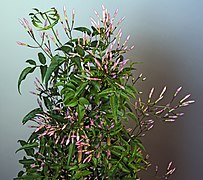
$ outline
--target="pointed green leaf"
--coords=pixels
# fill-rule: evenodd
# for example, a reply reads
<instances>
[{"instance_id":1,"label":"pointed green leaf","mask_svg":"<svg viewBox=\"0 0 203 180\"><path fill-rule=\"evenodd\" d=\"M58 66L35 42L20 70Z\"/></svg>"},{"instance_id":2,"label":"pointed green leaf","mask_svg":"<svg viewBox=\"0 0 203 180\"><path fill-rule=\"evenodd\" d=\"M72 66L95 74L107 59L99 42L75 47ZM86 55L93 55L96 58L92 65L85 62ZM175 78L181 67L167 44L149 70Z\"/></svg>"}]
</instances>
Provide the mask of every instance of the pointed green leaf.
<instances>
[{"instance_id":1,"label":"pointed green leaf","mask_svg":"<svg viewBox=\"0 0 203 180\"><path fill-rule=\"evenodd\" d=\"M23 176L24 172L25 171L21 171L18 173L18 177L19 177Z\"/></svg>"},{"instance_id":2,"label":"pointed green leaf","mask_svg":"<svg viewBox=\"0 0 203 180\"><path fill-rule=\"evenodd\" d=\"M110 104L112 111L113 116L115 121L117 122L118 107L118 99L116 95L115 94L111 96L110 99Z\"/></svg>"},{"instance_id":3,"label":"pointed green leaf","mask_svg":"<svg viewBox=\"0 0 203 180\"><path fill-rule=\"evenodd\" d=\"M90 36L91 32L88 28L84 27L77 27L73 29L81 32L87 32L88 36L89 34Z\"/></svg>"},{"instance_id":4,"label":"pointed green leaf","mask_svg":"<svg viewBox=\"0 0 203 180\"><path fill-rule=\"evenodd\" d=\"M67 166L69 166L73 153L75 146L74 144L70 144L69 147L68 153Z\"/></svg>"},{"instance_id":5,"label":"pointed green leaf","mask_svg":"<svg viewBox=\"0 0 203 180\"><path fill-rule=\"evenodd\" d=\"M78 69L81 69L82 68L81 63L80 57L78 56L76 56L72 58L72 61L77 65Z\"/></svg>"},{"instance_id":6,"label":"pointed green leaf","mask_svg":"<svg viewBox=\"0 0 203 180\"><path fill-rule=\"evenodd\" d=\"M25 149L26 154L29 156L33 156L34 154L34 149ZM25 142L27 141L22 140L18 140L18 142L19 142L21 146L23 146L29 143Z\"/></svg>"},{"instance_id":7,"label":"pointed green leaf","mask_svg":"<svg viewBox=\"0 0 203 180\"><path fill-rule=\"evenodd\" d=\"M36 114L39 114L44 112L39 108L37 108L31 111L23 118L22 123L24 124L28 121L35 117Z\"/></svg>"},{"instance_id":8,"label":"pointed green leaf","mask_svg":"<svg viewBox=\"0 0 203 180\"><path fill-rule=\"evenodd\" d=\"M30 149L38 147L38 143L37 142L33 142L35 143L26 144L18 149L16 152L16 153L20 151L21 150Z\"/></svg>"},{"instance_id":9,"label":"pointed green leaf","mask_svg":"<svg viewBox=\"0 0 203 180\"><path fill-rule=\"evenodd\" d=\"M88 84L88 82L85 82L81 83L81 84L77 89L75 95L75 97L80 96L82 93L82 91L83 93L85 89Z\"/></svg>"},{"instance_id":10,"label":"pointed green leaf","mask_svg":"<svg viewBox=\"0 0 203 180\"><path fill-rule=\"evenodd\" d=\"M84 48L83 50L80 46L76 46L76 50L78 54L82 57L86 54L85 53Z\"/></svg>"},{"instance_id":11,"label":"pointed green leaf","mask_svg":"<svg viewBox=\"0 0 203 180\"><path fill-rule=\"evenodd\" d=\"M19 163L22 164L26 164L27 165L35 163L35 160L33 159L22 159L24 160L19 160Z\"/></svg>"},{"instance_id":12,"label":"pointed green leaf","mask_svg":"<svg viewBox=\"0 0 203 180\"><path fill-rule=\"evenodd\" d=\"M28 74L33 72L34 71L36 67L26 67L21 73L18 80L18 91L21 95L20 88L21 82L26 78Z\"/></svg>"},{"instance_id":13,"label":"pointed green leaf","mask_svg":"<svg viewBox=\"0 0 203 180\"><path fill-rule=\"evenodd\" d=\"M56 56L53 57L51 61L51 63L47 69L45 76L45 83L47 87L48 82L50 79L53 72L56 71L59 66L63 63L65 59L62 57L56 55Z\"/></svg>"},{"instance_id":14,"label":"pointed green leaf","mask_svg":"<svg viewBox=\"0 0 203 180\"><path fill-rule=\"evenodd\" d=\"M86 105L90 104L88 100L86 98L82 97L80 98L79 99L79 103L82 105Z\"/></svg>"},{"instance_id":15,"label":"pointed green leaf","mask_svg":"<svg viewBox=\"0 0 203 180\"><path fill-rule=\"evenodd\" d=\"M127 114L130 118L136 122L136 124L139 124L139 121L135 114L132 112L127 112Z\"/></svg>"},{"instance_id":16,"label":"pointed green leaf","mask_svg":"<svg viewBox=\"0 0 203 180\"><path fill-rule=\"evenodd\" d=\"M41 64L40 68L41 74L42 83L44 80L44 79L47 69L47 65L43 66Z\"/></svg>"},{"instance_id":17,"label":"pointed green leaf","mask_svg":"<svg viewBox=\"0 0 203 180\"><path fill-rule=\"evenodd\" d=\"M73 99L67 102L65 102L66 107L67 106L74 107L78 104L78 100L74 98ZM66 99L66 101L67 101L67 100Z\"/></svg>"},{"instance_id":18,"label":"pointed green leaf","mask_svg":"<svg viewBox=\"0 0 203 180\"><path fill-rule=\"evenodd\" d=\"M72 52L72 48L69 46L62 46L62 47L55 49L58 50L65 52L63 53L70 54L68 53Z\"/></svg>"},{"instance_id":19,"label":"pointed green leaf","mask_svg":"<svg viewBox=\"0 0 203 180\"><path fill-rule=\"evenodd\" d=\"M116 91L112 88L108 88L104 90L100 93L99 92L99 96L108 95L114 93Z\"/></svg>"},{"instance_id":20,"label":"pointed green leaf","mask_svg":"<svg viewBox=\"0 0 203 180\"><path fill-rule=\"evenodd\" d=\"M77 110L78 114L78 118L79 122L80 122L82 118L83 118L85 113L85 109L84 106L83 106L79 104Z\"/></svg>"}]
</instances>

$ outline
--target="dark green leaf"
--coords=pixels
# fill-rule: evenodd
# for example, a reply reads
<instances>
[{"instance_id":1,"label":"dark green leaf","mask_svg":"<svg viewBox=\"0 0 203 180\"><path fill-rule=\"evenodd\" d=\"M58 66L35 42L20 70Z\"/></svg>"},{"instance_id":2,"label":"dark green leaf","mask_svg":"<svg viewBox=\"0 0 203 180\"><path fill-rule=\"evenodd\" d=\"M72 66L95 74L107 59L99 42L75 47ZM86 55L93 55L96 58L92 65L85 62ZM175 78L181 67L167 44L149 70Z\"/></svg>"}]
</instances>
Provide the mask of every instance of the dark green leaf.
<instances>
[{"instance_id":1,"label":"dark green leaf","mask_svg":"<svg viewBox=\"0 0 203 180\"><path fill-rule=\"evenodd\" d=\"M85 82L81 83L81 84L77 89L75 95L75 97L79 96L83 93L85 89L88 84L88 82Z\"/></svg>"},{"instance_id":2,"label":"dark green leaf","mask_svg":"<svg viewBox=\"0 0 203 180\"><path fill-rule=\"evenodd\" d=\"M38 143L37 142L33 142L35 143L26 144L18 149L16 152L16 153L21 150L30 149L37 147L38 147Z\"/></svg>"},{"instance_id":3,"label":"dark green leaf","mask_svg":"<svg viewBox=\"0 0 203 180\"><path fill-rule=\"evenodd\" d=\"M33 156L34 154L34 149L25 149L26 154L29 156ZM25 142L27 141L22 140L18 140L18 142L19 142L21 146L23 146L29 143Z\"/></svg>"},{"instance_id":4,"label":"dark green leaf","mask_svg":"<svg viewBox=\"0 0 203 180\"><path fill-rule=\"evenodd\" d=\"M96 47L98 43L98 41L94 40L96 41L92 41L91 43L91 47Z\"/></svg>"},{"instance_id":5,"label":"dark green leaf","mask_svg":"<svg viewBox=\"0 0 203 180\"><path fill-rule=\"evenodd\" d=\"M18 80L18 91L21 95L20 88L21 82L25 79L28 74L33 72L34 71L36 67L26 67L21 73Z\"/></svg>"},{"instance_id":6,"label":"dark green leaf","mask_svg":"<svg viewBox=\"0 0 203 180\"><path fill-rule=\"evenodd\" d=\"M60 50L66 53L66 54L70 54L68 53L72 52L72 48L68 46L63 46L61 47L56 49L56 50Z\"/></svg>"},{"instance_id":7,"label":"dark green leaf","mask_svg":"<svg viewBox=\"0 0 203 180\"><path fill-rule=\"evenodd\" d=\"M81 32L87 32L88 36L89 34L90 36L91 32L88 28L84 27L77 27L73 29Z\"/></svg>"},{"instance_id":8,"label":"dark green leaf","mask_svg":"<svg viewBox=\"0 0 203 180\"><path fill-rule=\"evenodd\" d=\"M82 57L86 54L85 53L84 48L83 50L80 46L76 46L76 50L78 54Z\"/></svg>"},{"instance_id":9,"label":"dark green leaf","mask_svg":"<svg viewBox=\"0 0 203 180\"><path fill-rule=\"evenodd\" d=\"M113 136L119 133L122 129L122 128L115 130L110 133L111 136Z\"/></svg>"},{"instance_id":10,"label":"dark green leaf","mask_svg":"<svg viewBox=\"0 0 203 180\"><path fill-rule=\"evenodd\" d=\"M44 80L44 79L47 69L47 65L42 66L41 64L40 68L41 74L42 83Z\"/></svg>"},{"instance_id":11,"label":"dark green leaf","mask_svg":"<svg viewBox=\"0 0 203 180\"><path fill-rule=\"evenodd\" d=\"M25 171L21 171L18 173L18 177L19 177L23 176L24 172Z\"/></svg>"},{"instance_id":12,"label":"dark green leaf","mask_svg":"<svg viewBox=\"0 0 203 180\"><path fill-rule=\"evenodd\" d=\"M99 96L108 95L114 93L116 91L112 88L110 88L103 90L100 94L99 92Z\"/></svg>"},{"instance_id":13,"label":"dark green leaf","mask_svg":"<svg viewBox=\"0 0 203 180\"><path fill-rule=\"evenodd\" d=\"M28 59L30 60L26 60L26 63L29 63L31 65L36 65L36 62L34 60Z\"/></svg>"},{"instance_id":14,"label":"dark green leaf","mask_svg":"<svg viewBox=\"0 0 203 180\"><path fill-rule=\"evenodd\" d=\"M117 122L118 107L118 99L116 95L115 94L111 96L110 99L110 107L111 105L112 112L115 122Z\"/></svg>"},{"instance_id":15,"label":"dark green leaf","mask_svg":"<svg viewBox=\"0 0 203 180\"><path fill-rule=\"evenodd\" d=\"M136 116L133 112L127 112L127 114L130 118L136 122L136 124L139 124L138 118Z\"/></svg>"},{"instance_id":16,"label":"dark green leaf","mask_svg":"<svg viewBox=\"0 0 203 180\"><path fill-rule=\"evenodd\" d=\"M77 65L78 69L81 69L82 68L81 65L80 57L76 56L72 58L72 61Z\"/></svg>"},{"instance_id":17,"label":"dark green leaf","mask_svg":"<svg viewBox=\"0 0 203 180\"><path fill-rule=\"evenodd\" d=\"M26 164L26 165L35 163L35 160L33 159L22 159L24 160L19 160L19 163L22 164Z\"/></svg>"},{"instance_id":18,"label":"dark green leaf","mask_svg":"<svg viewBox=\"0 0 203 180\"><path fill-rule=\"evenodd\" d=\"M79 104L77 110L78 114L78 118L79 122L80 122L82 118L83 118L85 113L85 109L84 106L83 106Z\"/></svg>"},{"instance_id":19,"label":"dark green leaf","mask_svg":"<svg viewBox=\"0 0 203 180\"><path fill-rule=\"evenodd\" d=\"M123 164L125 163L119 163L119 167L123 172L130 173L130 170Z\"/></svg>"},{"instance_id":20,"label":"dark green leaf","mask_svg":"<svg viewBox=\"0 0 203 180\"><path fill-rule=\"evenodd\" d=\"M73 153L75 146L74 144L70 144L69 147L68 153L67 166L69 166Z\"/></svg>"},{"instance_id":21,"label":"dark green leaf","mask_svg":"<svg viewBox=\"0 0 203 180\"><path fill-rule=\"evenodd\" d=\"M39 114L44 112L39 108L37 108L35 109L30 112L23 118L22 123L24 124L28 121L35 117L36 114Z\"/></svg>"},{"instance_id":22,"label":"dark green leaf","mask_svg":"<svg viewBox=\"0 0 203 180\"><path fill-rule=\"evenodd\" d=\"M39 52L41 53L38 53L38 58L41 64L46 64L46 58L43 53Z\"/></svg>"},{"instance_id":23,"label":"dark green leaf","mask_svg":"<svg viewBox=\"0 0 203 180\"><path fill-rule=\"evenodd\" d=\"M89 103L89 102L86 98L82 97L80 98L79 99L79 103L82 105L88 105Z\"/></svg>"},{"instance_id":24,"label":"dark green leaf","mask_svg":"<svg viewBox=\"0 0 203 180\"><path fill-rule=\"evenodd\" d=\"M65 59L62 57L56 55L56 56L53 57L51 61L51 63L47 69L45 76L45 83L47 87L48 82L50 79L53 72L56 71L59 66L63 63Z\"/></svg>"}]
</instances>

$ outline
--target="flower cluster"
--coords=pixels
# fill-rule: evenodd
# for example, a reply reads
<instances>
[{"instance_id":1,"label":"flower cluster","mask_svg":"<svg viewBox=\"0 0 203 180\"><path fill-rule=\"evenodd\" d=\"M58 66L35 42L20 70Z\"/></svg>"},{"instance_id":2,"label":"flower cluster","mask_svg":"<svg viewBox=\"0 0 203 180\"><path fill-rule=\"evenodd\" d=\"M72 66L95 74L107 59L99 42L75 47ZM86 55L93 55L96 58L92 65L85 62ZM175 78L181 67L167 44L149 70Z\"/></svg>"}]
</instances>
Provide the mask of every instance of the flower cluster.
<instances>
[{"instance_id":1,"label":"flower cluster","mask_svg":"<svg viewBox=\"0 0 203 180\"><path fill-rule=\"evenodd\" d=\"M179 112L179 109L188 105L195 101L187 99L191 96L187 95L176 104L174 102L181 88L178 89L174 94L171 101L165 105L159 105L166 91L166 86L162 91L157 99L153 100L154 87L151 89L146 103L141 100L141 96L134 86L139 79L145 80L141 73L136 79L133 72L136 68L134 67L136 63L132 63L123 55L134 47L128 47L129 36L121 43L123 34L119 26L125 18L124 16L116 23L117 9L112 17L107 9L102 5L102 15L95 11L98 20L91 18L92 25L90 29L85 27L74 27L75 15L74 9L69 20L65 6L63 10L64 18L55 8L42 12L35 8L34 13L30 13L33 26L41 32L38 40L30 24L26 19L20 20L20 22L30 36L38 46L29 45L21 42L17 42L18 44L32 48L39 48L42 52L38 52L38 61L29 59L25 62L29 64L21 73L18 82L18 87L19 93L22 81L26 79L27 75L33 73L36 69L40 70L41 79L36 78L34 82L36 90L31 93L37 96L37 100L39 107L29 112L23 119L23 124L31 121L38 125L29 126L35 129L27 141L19 140L21 146L17 151L24 150L26 154L23 159L19 161L23 166L25 170L19 172L17 179L90 179L139 179L138 174L139 170L147 169L150 165L148 157L144 157L145 152L144 147L140 138L153 127L156 118L165 121L163 122L174 121L184 114ZM59 34L56 28L57 23L61 24L64 31L67 36L67 42L61 42ZM170 163L163 178L168 178L175 170ZM135 121L135 127L126 128L126 124L131 120ZM73 31L81 32L81 36L75 37L73 36Z\"/></svg>"}]
</instances>

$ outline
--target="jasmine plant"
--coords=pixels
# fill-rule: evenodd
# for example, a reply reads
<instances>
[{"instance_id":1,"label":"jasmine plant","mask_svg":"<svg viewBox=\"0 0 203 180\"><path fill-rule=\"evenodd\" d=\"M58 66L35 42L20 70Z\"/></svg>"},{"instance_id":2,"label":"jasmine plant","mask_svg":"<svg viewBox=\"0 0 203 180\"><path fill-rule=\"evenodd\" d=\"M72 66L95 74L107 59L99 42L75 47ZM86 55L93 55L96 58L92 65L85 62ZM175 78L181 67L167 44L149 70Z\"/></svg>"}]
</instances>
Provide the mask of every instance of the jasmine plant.
<instances>
[{"instance_id":1,"label":"jasmine plant","mask_svg":"<svg viewBox=\"0 0 203 180\"><path fill-rule=\"evenodd\" d=\"M47 180L52 179L58 179L62 180L69 179L73 180L80 179L90 180L115 179L139 179L138 172L146 170L150 165L148 157L141 139L153 126L155 120L160 120L165 122L174 121L184 114L178 110L194 102L193 100L188 100L189 94L176 103L174 101L182 88L178 88L172 96L171 101L166 104L160 104L163 98L167 88L163 88L158 97L153 98L154 88L150 91L146 102L142 101L141 96L135 86L136 83L145 79L142 74L136 75L136 68L137 62L131 62L125 58L125 53L134 48L127 45L130 36L125 37L122 32L120 25L124 19L116 20L117 11L111 16L105 7L101 6L103 10L101 15L95 11L97 20L91 18L92 27L74 27L75 17L74 9L71 18L68 17L65 7L63 17L54 7L44 13L34 7L34 12L29 14L31 19L32 25L25 19L20 20L20 22L37 46L35 46L20 42L16 43L31 48L38 48L39 52L36 60L29 59L25 62L29 65L22 71L18 80L18 91L21 93L20 89L22 81L26 79L27 75L39 70L41 77L36 78L35 83L36 90L30 93L36 95L39 106L31 111L23 118L22 123L32 122L33 131L27 140L19 140L20 147L16 152L25 150L25 156L18 162L24 166L15 179L43 179ZM167 179L175 170L170 162L164 175L158 175L156 168L155 176L161 179ZM65 43L61 41L62 37L56 29L61 24L66 37ZM38 38L32 27L41 32ZM134 127L128 128L129 121L133 121Z\"/></svg>"}]
</instances>

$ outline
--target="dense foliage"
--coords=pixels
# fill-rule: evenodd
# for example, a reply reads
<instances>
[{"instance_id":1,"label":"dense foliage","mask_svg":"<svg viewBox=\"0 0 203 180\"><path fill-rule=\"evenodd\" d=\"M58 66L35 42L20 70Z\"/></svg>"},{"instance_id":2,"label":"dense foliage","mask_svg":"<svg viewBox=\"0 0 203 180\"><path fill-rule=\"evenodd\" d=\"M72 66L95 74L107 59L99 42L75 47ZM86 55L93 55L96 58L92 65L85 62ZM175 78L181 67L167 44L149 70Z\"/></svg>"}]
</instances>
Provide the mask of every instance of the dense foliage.
<instances>
[{"instance_id":1,"label":"dense foliage","mask_svg":"<svg viewBox=\"0 0 203 180\"><path fill-rule=\"evenodd\" d=\"M19 92L22 81L26 78L28 74L33 73L36 69L40 69L41 79L36 78L35 85L37 91L31 92L37 96L39 107L33 110L26 115L23 120L23 124L32 121L37 125L30 126L35 129L27 141L19 140L21 146L17 151L24 150L26 154L20 162L25 170L19 171L17 179L110 179L138 179L137 173L141 170L147 168L150 164L144 154L144 148L140 138L147 131L152 128L155 117L164 121L173 121L183 114L176 111L180 108L194 102L185 100L191 95L188 95L180 101L177 105L173 105L173 100L177 95L181 88L177 90L172 99L167 105L157 105L161 101L166 90L165 86L158 98L153 101L152 96L154 89L151 90L148 99L146 103L142 102L139 94L135 88L135 83L139 80L143 80L142 74L136 77L134 72L136 63L130 63L123 55L134 47L128 48L127 43L129 35L123 43L122 38L122 32L119 26L124 18L116 22L117 9L112 17L104 6L102 16L95 11L98 21L91 18L92 24L91 28L81 27L74 27L74 10L72 13L72 19L68 19L65 7L64 10L64 17L60 16L57 10L53 8L48 11L44 12L34 9L34 13L29 13L34 27L41 32L39 41L28 21L24 19L20 21L32 39L36 42L37 46L33 46L20 42L18 44L32 48L39 48L42 50L38 54L38 61L29 59L25 62L30 65L24 69L20 75L18 85ZM62 43L61 38L56 28L60 22L67 36L67 41ZM175 169L168 167L166 174L160 178L169 177ZM130 120L134 120L134 128L127 128ZM79 34L77 38L72 35Z\"/></svg>"}]
</instances>

